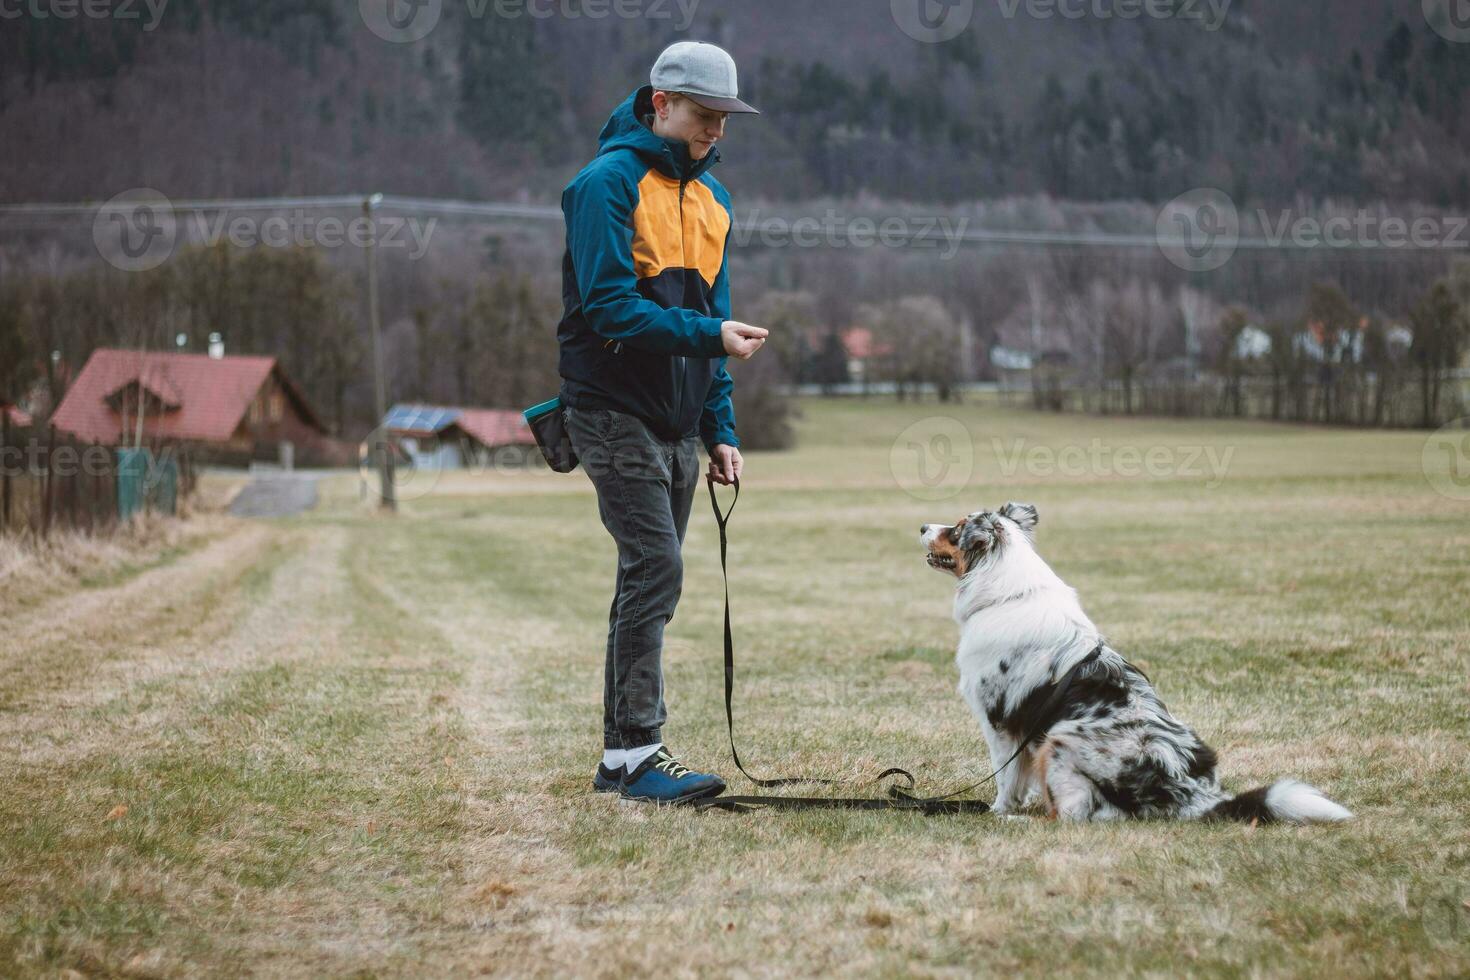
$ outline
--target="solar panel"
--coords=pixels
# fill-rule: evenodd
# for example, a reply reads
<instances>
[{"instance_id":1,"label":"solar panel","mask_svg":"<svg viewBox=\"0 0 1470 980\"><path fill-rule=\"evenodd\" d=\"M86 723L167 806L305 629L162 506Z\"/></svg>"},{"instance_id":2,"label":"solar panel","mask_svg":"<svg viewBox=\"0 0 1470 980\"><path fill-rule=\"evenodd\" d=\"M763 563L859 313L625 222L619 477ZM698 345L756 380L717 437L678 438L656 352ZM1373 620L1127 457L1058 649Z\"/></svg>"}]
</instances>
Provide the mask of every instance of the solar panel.
<instances>
[{"instance_id":1,"label":"solar panel","mask_svg":"<svg viewBox=\"0 0 1470 980\"><path fill-rule=\"evenodd\" d=\"M458 409L419 405L396 405L388 413L384 421L384 427L390 430L439 433L445 428L459 419L462 412Z\"/></svg>"}]
</instances>

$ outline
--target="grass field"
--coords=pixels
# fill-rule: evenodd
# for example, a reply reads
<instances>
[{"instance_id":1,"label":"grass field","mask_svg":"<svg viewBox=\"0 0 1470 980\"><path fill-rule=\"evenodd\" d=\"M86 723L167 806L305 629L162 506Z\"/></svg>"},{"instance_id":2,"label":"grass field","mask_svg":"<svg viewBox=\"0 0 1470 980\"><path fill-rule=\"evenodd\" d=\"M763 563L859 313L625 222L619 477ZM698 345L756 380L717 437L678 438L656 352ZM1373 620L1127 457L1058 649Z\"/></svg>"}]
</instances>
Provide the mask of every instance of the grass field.
<instances>
[{"instance_id":1,"label":"grass field","mask_svg":"<svg viewBox=\"0 0 1470 980\"><path fill-rule=\"evenodd\" d=\"M1083 826L895 814L705 814L644 809L589 792L599 748L602 647L615 558L582 474L448 476L389 521L360 508L354 476L329 483L318 511L286 522L221 523L168 558L21 604L0 597L0 974L195 975L737 974L1111 974L1465 976L1470 970L1470 504L1435 493L1421 469L1424 435L1226 423L1047 416L996 407L807 402L797 453L752 456L731 531L738 650L737 735L751 771L867 778L887 764L914 768L926 790L945 790L988 771L983 739L955 691L950 585L921 562L917 526L1016 498L1040 507L1040 547L1112 642L1151 674L1171 708L1219 750L1226 787L1241 789L1287 774L1315 782L1359 815L1344 827L1303 828L1142 824ZM720 770L744 793L725 748L719 656L720 588L714 525L702 496L686 543L686 590L666 646L670 743L687 762ZM959 418L975 451L965 490L941 502L918 499L900 432L930 414ZM963 477L972 454L953 438L946 448Z\"/></svg>"}]
</instances>

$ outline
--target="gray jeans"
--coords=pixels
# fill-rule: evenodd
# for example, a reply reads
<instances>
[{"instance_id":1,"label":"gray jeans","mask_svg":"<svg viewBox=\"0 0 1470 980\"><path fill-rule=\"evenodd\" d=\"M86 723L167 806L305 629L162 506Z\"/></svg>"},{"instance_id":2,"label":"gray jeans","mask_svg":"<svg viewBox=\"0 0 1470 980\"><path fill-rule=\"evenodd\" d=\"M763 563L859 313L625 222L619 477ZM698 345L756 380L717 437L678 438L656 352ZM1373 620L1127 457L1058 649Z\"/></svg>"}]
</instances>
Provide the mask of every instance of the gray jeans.
<instances>
[{"instance_id":1,"label":"gray jeans","mask_svg":"<svg viewBox=\"0 0 1470 980\"><path fill-rule=\"evenodd\" d=\"M601 520L617 544L618 562L615 590L609 613L604 686L604 742L606 748L638 748L662 742L661 728L666 720L661 659L664 627L672 619L682 591L683 569L681 550L700 473L699 440L692 437L676 442L662 441L634 416L608 409L565 408L568 433L582 466L596 489Z\"/></svg>"}]
</instances>

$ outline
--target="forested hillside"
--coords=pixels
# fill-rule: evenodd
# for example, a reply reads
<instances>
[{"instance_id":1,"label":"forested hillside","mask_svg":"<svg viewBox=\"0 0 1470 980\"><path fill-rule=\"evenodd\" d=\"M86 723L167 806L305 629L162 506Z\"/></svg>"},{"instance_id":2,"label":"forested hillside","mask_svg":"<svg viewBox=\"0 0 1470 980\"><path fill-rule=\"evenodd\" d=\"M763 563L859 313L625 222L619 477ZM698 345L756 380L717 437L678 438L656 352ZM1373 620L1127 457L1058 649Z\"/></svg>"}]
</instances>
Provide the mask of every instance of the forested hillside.
<instances>
[{"instance_id":1,"label":"forested hillside","mask_svg":"<svg viewBox=\"0 0 1470 980\"><path fill-rule=\"evenodd\" d=\"M708 0L641 4L644 18L588 17L579 0L555 0L553 17L530 17L522 7L448 0L436 30L416 43L389 44L365 28L357 3L344 0L170 0L155 19L140 2L133 20L21 16L0 25L1 200L93 200L142 184L175 196L271 195L375 190L426 195L549 200L589 153L608 110L641 79L661 46L679 38L711 39L730 47L742 65L744 89L765 115L732 122L722 174L749 199L858 195L942 201L1044 193L1059 199L1159 201L1201 184L1220 186L1242 202L1284 203L1310 187L1313 197L1470 206L1470 44L1453 44L1429 27L1419 0L1233 0L1219 25L1197 19L1037 18L1015 3L980 2L966 32L943 44L921 44L897 29L887 0Z\"/></svg>"}]
</instances>

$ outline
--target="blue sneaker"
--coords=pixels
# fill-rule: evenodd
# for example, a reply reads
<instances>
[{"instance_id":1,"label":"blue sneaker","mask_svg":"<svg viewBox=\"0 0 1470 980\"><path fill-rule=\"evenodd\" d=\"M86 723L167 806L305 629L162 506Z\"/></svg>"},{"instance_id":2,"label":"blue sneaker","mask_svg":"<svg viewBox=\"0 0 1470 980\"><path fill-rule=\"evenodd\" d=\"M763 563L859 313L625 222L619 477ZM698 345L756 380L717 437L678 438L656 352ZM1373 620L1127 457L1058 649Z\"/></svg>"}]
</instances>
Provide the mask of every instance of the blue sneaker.
<instances>
[{"instance_id":1,"label":"blue sneaker","mask_svg":"<svg viewBox=\"0 0 1470 980\"><path fill-rule=\"evenodd\" d=\"M619 792L625 769L620 766L617 770L610 769L599 762L593 781L594 790L599 793Z\"/></svg>"},{"instance_id":2,"label":"blue sneaker","mask_svg":"<svg viewBox=\"0 0 1470 980\"><path fill-rule=\"evenodd\" d=\"M621 788L622 799L663 804L676 804L716 796L725 791L726 785L718 775L697 773L680 763L662 746L632 772L625 776Z\"/></svg>"}]
</instances>

